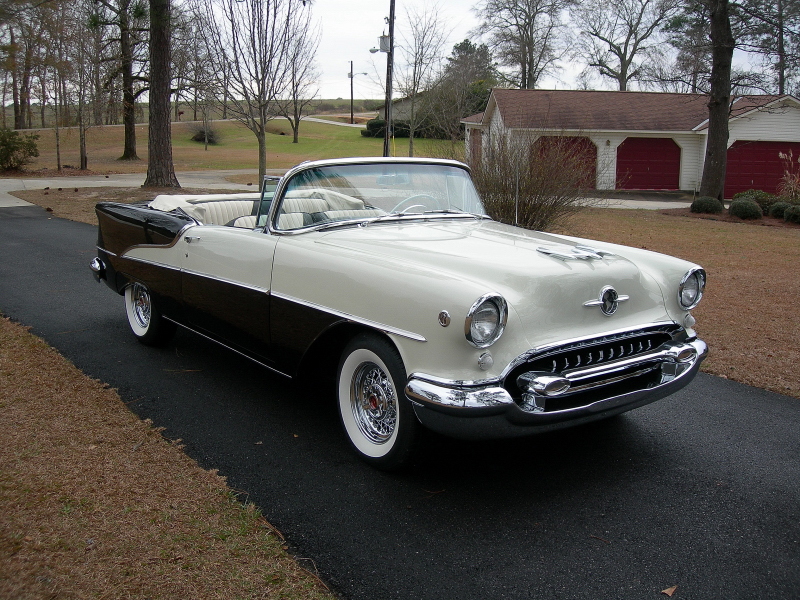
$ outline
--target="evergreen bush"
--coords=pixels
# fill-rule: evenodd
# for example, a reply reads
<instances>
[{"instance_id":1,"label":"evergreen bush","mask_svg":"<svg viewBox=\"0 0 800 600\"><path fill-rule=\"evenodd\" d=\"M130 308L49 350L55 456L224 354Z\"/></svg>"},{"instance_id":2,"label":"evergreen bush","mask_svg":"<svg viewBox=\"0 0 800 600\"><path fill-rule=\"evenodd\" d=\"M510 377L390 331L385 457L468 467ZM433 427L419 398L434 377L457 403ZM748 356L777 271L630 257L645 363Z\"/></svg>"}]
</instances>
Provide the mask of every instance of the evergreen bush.
<instances>
[{"instance_id":1,"label":"evergreen bush","mask_svg":"<svg viewBox=\"0 0 800 600\"><path fill-rule=\"evenodd\" d=\"M786 209L787 209L793 206L791 203L783 201L780 201L773 203L769 210L769 215L770 217L782 219L784 217Z\"/></svg>"},{"instance_id":2,"label":"evergreen bush","mask_svg":"<svg viewBox=\"0 0 800 600\"><path fill-rule=\"evenodd\" d=\"M758 219L762 218L763 214L762 210L758 203L754 200L746 198L739 198L731 202L728 213L742 219Z\"/></svg>"},{"instance_id":3,"label":"evergreen bush","mask_svg":"<svg viewBox=\"0 0 800 600\"><path fill-rule=\"evenodd\" d=\"M800 205L792 205L784 211L784 221L788 222L800 224Z\"/></svg>"},{"instance_id":4,"label":"evergreen bush","mask_svg":"<svg viewBox=\"0 0 800 600\"><path fill-rule=\"evenodd\" d=\"M708 196L700 196L693 201L689 210L694 213L699 213L720 214L724 209L722 204L718 199Z\"/></svg>"}]
</instances>

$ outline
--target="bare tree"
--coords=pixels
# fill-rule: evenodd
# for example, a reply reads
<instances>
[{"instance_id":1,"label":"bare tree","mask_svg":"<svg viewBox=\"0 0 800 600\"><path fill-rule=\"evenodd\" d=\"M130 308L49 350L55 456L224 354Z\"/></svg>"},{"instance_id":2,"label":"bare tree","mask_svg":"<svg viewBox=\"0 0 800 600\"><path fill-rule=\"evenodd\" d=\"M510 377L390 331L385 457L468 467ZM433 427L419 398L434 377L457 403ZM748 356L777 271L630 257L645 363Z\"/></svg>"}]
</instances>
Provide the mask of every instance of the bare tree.
<instances>
[{"instance_id":1,"label":"bare tree","mask_svg":"<svg viewBox=\"0 0 800 600\"><path fill-rule=\"evenodd\" d=\"M253 132L259 143L259 176L262 180L266 173L266 135L268 122L275 117L275 101L285 90L291 75L291 40L297 36L300 28L309 22L303 15L309 8L295 0L200 0L201 4L197 12L204 20L203 34L208 44L210 62L217 77L215 92L218 98L227 92L229 113ZM227 86L223 79L227 74Z\"/></svg>"},{"instance_id":2,"label":"bare tree","mask_svg":"<svg viewBox=\"0 0 800 600\"><path fill-rule=\"evenodd\" d=\"M92 27L103 27L110 26L116 29L119 37L110 39L118 45L118 53L106 59L115 61L117 68L111 74L107 85L118 76L122 78L124 138L124 149L120 160L139 160L136 150L135 115L135 101L145 90L140 84L146 78L135 70L135 63L144 63L144 58L141 54L141 48L145 41L144 36L147 30L143 25L147 15L146 5L140 0L93 0L98 8L91 20Z\"/></svg>"},{"instance_id":3,"label":"bare tree","mask_svg":"<svg viewBox=\"0 0 800 600\"><path fill-rule=\"evenodd\" d=\"M790 77L797 74L800 57L800 0L740 0L732 10L732 15L740 24L734 34L737 39L739 48L762 56L767 71L773 74L774 89L780 94L787 93Z\"/></svg>"},{"instance_id":4,"label":"bare tree","mask_svg":"<svg viewBox=\"0 0 800 600\"><path fill-rule=\"evenodd\" d=\"M424 116L421 93L431 85L436 71L442 60L442 49L447 39L448 34L444 29L444 22L441 18L438 5L432 4L420 11L413 9L407 10L406 15L408 22L408 33L404 35L401 50L406 62L406 68L400 70L398 78L398 89L409 102L408 122L409 128L409 156L414 157L414 137Z\"/></svg>"},{"instance_id":5,"label":"bare tree","mask_svg":"<svg viewBox=\"0 0 800 600\"><path fill-rule=\"evenodd\" d=\"M150 62L148 170L143 187L181 187L174 172L172 156L170 110L171 61L170 56L170 0L150 0Z\"/></svg>"},{"instance_id":6,"label":"bare tree","mask_svg":"<svg viewBox=\"0 0 800 600\"><path fill-rule=\"evenodd\" d=\"M277 112L288 120L293 132L293 143L298 143L300 122L304 112L311 104L318 94L318 82L319 74L315 63L317 50L320 38L320 30L311 21L311 11L306 11L298 19L298 25L296 33L290 41L289 59L291 64L287 80L287 88L282 97L276 99ZM299 22L303 17L307 22Z\"/></svg>"},{"instance_id":7,"label":"bare tree","mask_svg":"<svg viewBox=\"0 0 800 600\"><path fill-rule=\"evenodd\" d=\"M678 10L678 0L585 0L573 10L573 17L581 32L574 55L586 61L590 69L595 69L603 77L614 80L621 91L627 90L630 82L642 76L644 63L659 51L660 30Z\"/></svg>"},{"instance_id":8,"label":"bare tree","mask_svg":"<svg viewBox=\"0 0 800 600\"><path fill-rule=\"evenodd\" d=\"M709 97L709 124L704 166L699 195L723 199L727 159L727 146L729 134L729 113L731 101L731 71L732 59L735 46L735 39L732 32L728 0L709 0L712 49L712 62L711 85Z\"/></svg>"},{"instance_id":9,"label":"bare tree","mask_svg":"<svg viewBox=\"0 0 800 600\"><path fill-rule=\"evenodd\" d=\"M561 14L574 0L481 0L475 9L481 21L478 31L483 35L488 35L490 43L500 64L513 70L508 79L511 84L522 89L534 89L541 77L556 70L558 61L564 54L564 48L559 39L563 29Z\"/></svg>"}]
</instances>

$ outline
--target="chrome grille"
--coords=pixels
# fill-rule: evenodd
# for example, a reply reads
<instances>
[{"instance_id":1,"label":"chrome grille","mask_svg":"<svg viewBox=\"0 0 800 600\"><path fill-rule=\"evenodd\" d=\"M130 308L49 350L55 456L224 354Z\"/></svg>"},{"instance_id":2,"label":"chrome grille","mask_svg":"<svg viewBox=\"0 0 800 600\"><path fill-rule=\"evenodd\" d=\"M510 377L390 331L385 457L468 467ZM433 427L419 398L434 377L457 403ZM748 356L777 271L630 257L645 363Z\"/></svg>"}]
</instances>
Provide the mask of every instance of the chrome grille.
<instances>
[{"instance_id":1,"label":"chrome grille","mask_svg":"<svg viewBox=\"0 0 800 600\"><path fill-rule=\"evenodd\" d=\"M522 391L517 384L517 378L520 374L528 372L547 373L558 375L574 369L588 368L654 351L663 344L672 340L674 335L681 329L676 324L631 331L580 341L546 349L529 356L514 367L506 377L504 386L514 399L521 399Z\"/></svg>"}]
</instances>

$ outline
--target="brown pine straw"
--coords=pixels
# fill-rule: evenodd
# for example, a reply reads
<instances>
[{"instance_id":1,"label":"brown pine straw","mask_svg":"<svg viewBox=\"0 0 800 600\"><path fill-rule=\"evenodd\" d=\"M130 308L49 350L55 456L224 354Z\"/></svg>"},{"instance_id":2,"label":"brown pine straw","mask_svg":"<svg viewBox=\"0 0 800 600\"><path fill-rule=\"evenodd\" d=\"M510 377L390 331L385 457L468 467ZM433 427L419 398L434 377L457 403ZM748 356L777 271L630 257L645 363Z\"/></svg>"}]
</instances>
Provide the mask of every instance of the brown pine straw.
<instances>
[{"instance_id":1,"label":"brown pine straw","mask_svg":"<svg viewBox=\"0 0 800 600\"><path fill-rule=\"evenodd\" d=\"M283 550L283 535L262 517L254 505L240 502L215 471L205 471L180 450L180 440L167 441L150 422L137 419L122 403L115 390L96 380L89 379L51 348L6 318L0 318L0 598L221 598L334 598L317 575L306 570Z\"/></svg>"}]
</instances>

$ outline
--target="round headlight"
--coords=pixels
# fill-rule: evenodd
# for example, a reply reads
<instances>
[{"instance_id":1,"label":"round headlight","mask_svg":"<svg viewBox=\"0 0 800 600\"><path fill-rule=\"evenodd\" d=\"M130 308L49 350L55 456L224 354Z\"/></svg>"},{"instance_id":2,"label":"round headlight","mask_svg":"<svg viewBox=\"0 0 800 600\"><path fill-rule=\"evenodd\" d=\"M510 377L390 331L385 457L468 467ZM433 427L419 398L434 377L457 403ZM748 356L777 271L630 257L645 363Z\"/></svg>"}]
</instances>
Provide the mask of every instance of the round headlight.
<instances>
[{"instance_id":1,"label":"round headlight","mask_svg":"<svg viewBox=\"0 0 800 600\"><path fill-rule=\"evenodd\" d=\"M702 297L704 291L706 280L706 274L703 269L697 268L689 271L683 278L680 284L678 294L678 299L681 307L687 310L694 308L698 304Z\"/></svg>"},{"instance_id":2,"label":"round headlight","mask_svg":"<svg viewBox=\"0 0 800 600\"><path fill-rule=\"evenodd\" d=\"M465 323L465 335L468 342L477 348L485 348L496 342L503 333L507 319L507 305L505 299L497 294L487 294L478 299L472 306L468 313Z\"/></svg>"}]
</instances>

